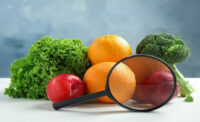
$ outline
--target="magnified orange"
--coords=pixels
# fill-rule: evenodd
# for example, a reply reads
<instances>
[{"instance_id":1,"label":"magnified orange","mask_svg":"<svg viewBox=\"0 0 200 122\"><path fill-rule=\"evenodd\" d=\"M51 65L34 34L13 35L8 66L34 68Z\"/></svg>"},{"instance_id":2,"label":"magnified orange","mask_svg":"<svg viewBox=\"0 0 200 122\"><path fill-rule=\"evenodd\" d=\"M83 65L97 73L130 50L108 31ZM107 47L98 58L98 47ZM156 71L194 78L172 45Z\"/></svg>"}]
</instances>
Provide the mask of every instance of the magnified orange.
<instances>
[{"instance_id":1,"label":"magnified orange","mask_svg":"<svg viewBox=\"0 0 200 122\"><path fill-rule=\"evenodd\" d=\"M93 41L89 47L88 52L88 56L92 65L103 62L117 62L122 59L128 56L132 55L132 51L130 46L126 40L119 36L115 35L104 35L100 37Z\"/></svg>"},{"instance_id":2,"label":"magnified orange","mask_svg":"<svg viewBox=\"0 0 200 122\"><path fill-rule=\"evenodd\" d=\"M116 68L112 71L111 76L109 82L109 87L111 92L114 97L118 102L123 103L130 99L132 96L135 90L136 82L134 73L132 71L129 67L122 63L116 66ZM101 63L94 65L87 70L84 76L83 82L84 81L86 85L86 90L88 94L97 92L105 90L107 76L109 72L111 69L115 64L114 62L105 62ZM107 97L107 96L96 99L98 100L98 101L106 103L114 103L114 101Z\"/></svg>"}]
</instances>

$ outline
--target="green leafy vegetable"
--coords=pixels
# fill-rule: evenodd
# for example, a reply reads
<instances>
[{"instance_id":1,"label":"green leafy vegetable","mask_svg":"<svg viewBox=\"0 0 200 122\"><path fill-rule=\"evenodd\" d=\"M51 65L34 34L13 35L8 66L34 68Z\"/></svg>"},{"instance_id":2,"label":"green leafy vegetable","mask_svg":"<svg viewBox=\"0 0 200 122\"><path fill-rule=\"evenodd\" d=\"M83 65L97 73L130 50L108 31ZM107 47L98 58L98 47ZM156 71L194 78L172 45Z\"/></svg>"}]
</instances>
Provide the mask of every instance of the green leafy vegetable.
<instances>
[{"instance_id":1,"label":"green leafy vegetable","mask_svg":"<svg viewBox=\"0 0 200 122\"><path fill-rule=\"evenodd\" d=\"M85 72L90 65L89 60L87 56L87 52L88 48L83 44L82 44L81 40L73 39L75 40L61 39L52 39L51 37L45 36L39 40L34 43L29 51L29 54L25 57L17 60L11 65L10 70L10 71L12 75L10 76L11 80L11 84L10 84L9 88L6 88L4 93L9 96L12 97L18 98L19 97L36 99L41 98L47 98L46 93L46 86L50 79L59 74L66 73L68 73L76 75L82 78Z\"/></svg>"},{"instance_id":2,"label":"green leafy vegetable","mask_svg":"<svg viewBox=\"0 0 200 122\"><path fill-rule=\"evenodd\" d=\"M189 97L186 97L185 102L193 102L194 100L195 99L191 96L187 96Z\"/></svg>"},{"instance_id":3,"label":"green leafy vegetable","mask_svg":"<svg viewBox=\"0 0 200 122\"><path fill-rule=\"evenodd\" d=\"M192 102L193 101L192 96L190 96L193 91L194 93L194 88L190 85L188 81L186 81L182 74L179 71L175 66L176 63L179 63L185 61L191 54L190 49L186 46L184 42L180 37L169 34L161 33L163 34L151 34L146 36L138 45L136 51L137 54L148 54L156 56L162 59L168 63L169 64L170 64L175 74L180 87L179 93L180 91L181 96L186 97L187 101L186 99L187 102Z\"/></svg>"}]
</instances>

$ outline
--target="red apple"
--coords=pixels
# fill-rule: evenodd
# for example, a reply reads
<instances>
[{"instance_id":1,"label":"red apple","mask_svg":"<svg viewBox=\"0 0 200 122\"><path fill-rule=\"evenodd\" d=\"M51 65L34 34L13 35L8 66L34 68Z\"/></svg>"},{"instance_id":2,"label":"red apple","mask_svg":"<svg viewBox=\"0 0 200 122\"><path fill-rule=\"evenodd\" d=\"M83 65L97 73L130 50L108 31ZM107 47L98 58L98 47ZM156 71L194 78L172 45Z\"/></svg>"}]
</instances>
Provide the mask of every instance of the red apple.
<instances>
[{"instance_id":1,"label":"red apple","mask_svg":"<svg viewBox=\"0 0 200 122\"><path fill-rule=\"evenodd\" d=\"M146 102L156 106L160 105L162 103L167 100L172 92L172 91L174 87L174 82L173 75L168 71L157 71L159 72L155 72L146 79L141 85L141 90L143 95ZM175 85L177 86L174 94L173 97L177 96L179 87L178 88L178 84Z\"/></svg>"},{"instance_id":2,"label":"red apple","mask_svg":"<svg viewBox=\"0 0 200 122\"><path fill-rule=\"evenodd\" d=\"M70 74L61 74L56 76L50 80L47 86L46 92L49 99L53 102L59 102L70 99L81 96L84 94L85 90L85 86L81 79L78 77L74 75Z\"/></svg>"}]
</instances>

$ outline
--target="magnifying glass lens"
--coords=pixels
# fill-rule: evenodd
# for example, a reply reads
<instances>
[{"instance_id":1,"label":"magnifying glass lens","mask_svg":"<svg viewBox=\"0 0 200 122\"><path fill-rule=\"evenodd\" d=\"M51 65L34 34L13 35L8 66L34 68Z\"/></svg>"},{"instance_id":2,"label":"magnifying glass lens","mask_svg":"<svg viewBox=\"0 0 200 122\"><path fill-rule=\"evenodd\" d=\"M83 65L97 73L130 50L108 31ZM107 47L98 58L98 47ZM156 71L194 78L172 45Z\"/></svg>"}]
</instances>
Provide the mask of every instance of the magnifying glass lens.
<instances>
[{"instance_id":1,"label":"magnifying glass lens","mask_svg":"<svg viewBox=\"0 0 200 122\"><path fill-rule=\"evenodd\" d=\"M173 95L176 88L176 84L174 76L172 72L167 65L162 61L158 59L146 56L138 56L134 57L131 57L124 60L117 65L110 71L110 75L108 77L108 85L110 93L114 100L121 105L127 108L135 110L148 110L156 108L163 105L171 99ZM116 72L121 72L119 73Z\"/></svg>"}]
</instances>

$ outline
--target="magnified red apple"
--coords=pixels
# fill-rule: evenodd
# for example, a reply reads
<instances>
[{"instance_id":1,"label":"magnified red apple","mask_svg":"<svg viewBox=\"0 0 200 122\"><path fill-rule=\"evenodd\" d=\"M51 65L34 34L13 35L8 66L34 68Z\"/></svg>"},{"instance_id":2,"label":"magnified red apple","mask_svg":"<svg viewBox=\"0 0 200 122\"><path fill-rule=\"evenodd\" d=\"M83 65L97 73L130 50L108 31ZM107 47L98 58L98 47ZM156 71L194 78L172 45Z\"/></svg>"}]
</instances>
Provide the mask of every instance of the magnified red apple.
<instances>
[{"instance_id":1,"label":"magnified red apple","mask_svg":"<svg viewBox=\"0 0 200 122\"><path fill-rule=\"evenodd\" d=\"M157 71L159 72L155 72L148 77L147 78L141 85L141 91L146 102L147 102L153 105L157 106L159 105L168 99L171 94L174 87L174 81L172 73L168 71ZM178 84L176 84L176 88L175 92L173 96L173 98L178 95L178 88L179 90Z\"/></svg>"}]
</instances>

